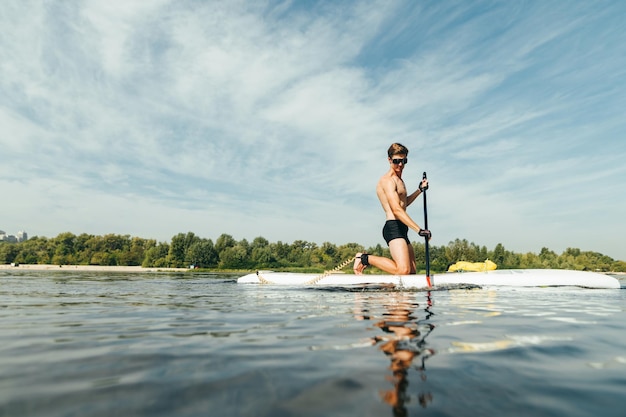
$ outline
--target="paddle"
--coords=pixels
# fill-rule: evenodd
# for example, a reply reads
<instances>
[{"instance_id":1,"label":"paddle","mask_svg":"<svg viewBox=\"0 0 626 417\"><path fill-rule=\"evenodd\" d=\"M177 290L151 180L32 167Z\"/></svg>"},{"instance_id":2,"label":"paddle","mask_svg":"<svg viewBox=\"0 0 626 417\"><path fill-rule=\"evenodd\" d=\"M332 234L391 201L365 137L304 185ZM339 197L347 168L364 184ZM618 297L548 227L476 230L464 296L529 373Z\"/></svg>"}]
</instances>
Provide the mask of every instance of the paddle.
<instances>
[{"instance_id":1,"label":"paddle","mask_svg":"<svg viewBox=\"0 0 626 417\"><path fill-rule=\"evenodd\" d=\"M429 245L429 237L425 235L425 249L426 271L426 278L428 286L431 287L432 283L430 273L430 268ZM422 192L423 196L424 208L424 229L428 230L427 204L427 200L426 191L428 187L425 187ZM427 179L427 175L425 171L423 174L423 180Z\"/></svg>"}]
</instances>

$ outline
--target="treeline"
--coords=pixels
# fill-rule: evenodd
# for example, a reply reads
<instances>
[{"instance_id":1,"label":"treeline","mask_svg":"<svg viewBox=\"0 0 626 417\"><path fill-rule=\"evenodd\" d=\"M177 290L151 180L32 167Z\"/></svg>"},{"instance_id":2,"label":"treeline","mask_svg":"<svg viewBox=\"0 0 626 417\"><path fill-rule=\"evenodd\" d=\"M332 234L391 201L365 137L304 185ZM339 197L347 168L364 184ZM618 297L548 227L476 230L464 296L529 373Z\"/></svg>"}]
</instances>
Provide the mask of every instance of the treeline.
<instances>
[{"instance_id":1,"label":"treeline","mask_svg":"<svg viewBox=\"0 0 626 417\"><path fill-rule=\"evenodd\" d=\"M197 236L191 232L174 235L169 243L125 235L108 234L103 236L85 234L75 235L66 231L53 238L35 237L20 243L0 242L0 263L72 265L139 266L148 267L194 267L210 269L237 270L268 269L291 269L320 271L332 269L358 252L363 252L390 257L388 248L380 245L366 248L356 243L337 245L326 242L321 245L300 240L291 243L271 242L260 236L249 242L245 239L237 241L229 234L222 234L215 241ZM542 248L539 254L530 253L522 254L507 251L501 243L492 250L464 240L457 239L444 246L430 246L431 269L436 272L446 271L449 265L459 261L480 262L489 259L496 263L500 269L517 268L544 268L626 272L626 262L618 261L599 253L569 248L559 255L547 248ZM418 270L425 270L425 243L413 242Z\"/></svg>"}]
</instances>

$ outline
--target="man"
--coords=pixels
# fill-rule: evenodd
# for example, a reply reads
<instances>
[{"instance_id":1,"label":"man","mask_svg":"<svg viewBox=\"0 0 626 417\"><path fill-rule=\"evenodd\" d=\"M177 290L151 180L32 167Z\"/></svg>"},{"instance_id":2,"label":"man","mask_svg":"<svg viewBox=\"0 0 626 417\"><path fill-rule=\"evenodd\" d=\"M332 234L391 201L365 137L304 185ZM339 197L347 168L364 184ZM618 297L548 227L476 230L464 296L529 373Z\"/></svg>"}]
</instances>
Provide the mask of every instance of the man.
<instances>
[{"instance_id":1,"label":"man","mask_svg":"<svg viewBox=\"0 0 626 417\"><path fill-rule=\"evenodd\" d=\"M402 176L403 169L408 161L408 148L398 143L393 143L388 150L388 159L390 167L389 171L379 179L376 190L377 195L385 212L387 220L383 229L383 236L389 247L392 259L361 253L357 253L353 267L354 273L360 275L368 265L372 265L390 274L397 275L416 274L416 265L414 251L408 237L408 228L414 229L421 236L431 238L431 232L421 228L408 214L406 209L428 186L427 179L422 180L417 190L408 196Z\"/></svg>"}]
</instances>

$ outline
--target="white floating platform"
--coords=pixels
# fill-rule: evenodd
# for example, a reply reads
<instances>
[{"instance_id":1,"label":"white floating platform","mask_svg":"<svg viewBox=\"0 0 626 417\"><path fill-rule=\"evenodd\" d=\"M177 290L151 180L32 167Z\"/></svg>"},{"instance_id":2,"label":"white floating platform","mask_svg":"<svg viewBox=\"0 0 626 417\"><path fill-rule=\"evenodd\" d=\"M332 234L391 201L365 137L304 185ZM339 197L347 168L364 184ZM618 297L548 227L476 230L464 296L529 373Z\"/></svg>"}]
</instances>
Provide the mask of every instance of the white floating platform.
<instances>
[{"instance_id":1,"label":"white floating platform","mask_svg":"<svg viewBox=\"0 0 626 417\"><path fill-rule=\"evenodd\" d=\"M620 289L620 283L616 278L603 274L590 272L570 270L540 269L512 269L481 272L442 273L432 277L434 286L458 285L498 286L517 287L539 287L572 286L587 288L601 288ZM425 275L373 275L333 274L326 276L318 274L273 272L269 271L261 271L238 278L237 282L243 284L260 284L302 286L343 286L348 287L372 285L391 286L399 289L404 288L423 288L428 287Z\"/></svg>"}]
</instances>

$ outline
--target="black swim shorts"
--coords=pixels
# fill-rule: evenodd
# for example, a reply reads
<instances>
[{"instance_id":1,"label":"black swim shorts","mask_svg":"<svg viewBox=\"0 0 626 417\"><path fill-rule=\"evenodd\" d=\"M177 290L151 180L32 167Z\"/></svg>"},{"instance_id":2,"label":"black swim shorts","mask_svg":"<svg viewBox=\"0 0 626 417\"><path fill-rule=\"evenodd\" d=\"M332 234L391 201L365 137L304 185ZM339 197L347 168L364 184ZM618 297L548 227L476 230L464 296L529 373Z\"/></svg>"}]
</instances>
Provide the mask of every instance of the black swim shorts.
<instances>
[{"instance_id":1,"label":"black swim shorts","mask_svg":"<svg viewBox=\"0 0 626 417\"><path fill-rule=\"evenodd\" d=\"M410 242L408 236L408 228L405 224L398 220L387 220L383 228L382 234L388 245L391 240L399 238L404 238L408 245Z\"/></svg>"}]
</instances>

